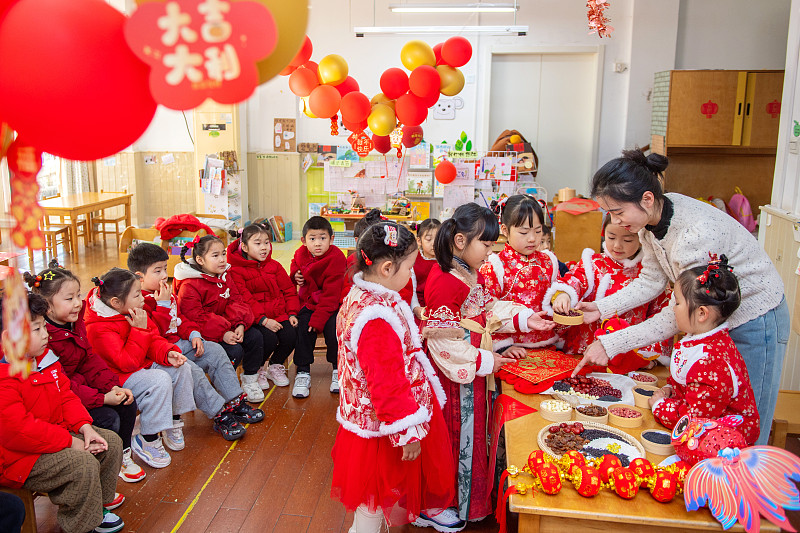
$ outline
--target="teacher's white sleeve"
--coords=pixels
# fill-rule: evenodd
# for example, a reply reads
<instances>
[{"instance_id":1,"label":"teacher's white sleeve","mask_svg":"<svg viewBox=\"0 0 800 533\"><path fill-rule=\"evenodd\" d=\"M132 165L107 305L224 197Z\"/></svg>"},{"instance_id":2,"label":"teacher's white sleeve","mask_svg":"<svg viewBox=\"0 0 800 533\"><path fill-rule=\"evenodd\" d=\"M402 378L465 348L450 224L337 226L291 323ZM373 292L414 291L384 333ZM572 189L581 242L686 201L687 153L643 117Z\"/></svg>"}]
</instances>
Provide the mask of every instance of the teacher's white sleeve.
<instances>
[{"instance_id":1,"label":"teacher's white sleeve","mask_svg":"<svg viewBox=\"0 0 800 533\"><path fill-rule=\"evenodd\" d=\"M674 293L670 304L657 314L641 323L626 328L610 334L603 335L598 338L605 350L609 358L613 358L615 355L646 346L673 337L678 331L674 313Z\"/></svg>"},{"instance_id":2,"label":"teacher's white sleeve","mask_svg":"<svg viewBox=\"0 0 800 533\"><path fill-rule=\"evenodd\" d=\"M610 318L617 314L621 314L649 302L663 292L669 280L655 256L652 247L643 240L642 246L644 254L642 261L642 269L638 277L625 287L611 295L596 301L602 319Z\"/></svg>"}]
</instances>

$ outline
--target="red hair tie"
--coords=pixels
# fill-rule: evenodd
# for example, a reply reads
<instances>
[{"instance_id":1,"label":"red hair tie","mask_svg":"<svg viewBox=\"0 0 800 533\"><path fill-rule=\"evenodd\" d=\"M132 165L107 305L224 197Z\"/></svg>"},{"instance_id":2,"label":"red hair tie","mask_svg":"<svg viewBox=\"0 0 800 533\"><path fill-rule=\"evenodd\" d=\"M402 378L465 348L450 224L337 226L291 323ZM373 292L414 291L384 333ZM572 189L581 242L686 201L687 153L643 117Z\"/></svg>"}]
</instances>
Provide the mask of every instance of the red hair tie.
<instances>
[{"instance_id":1,"label":"red hair tie","mask_svg":"<svg viewBox=\"0 0 800 533\"><path fill-rule=\"evenodd\" d=\"M366 254L363 249L360 252L366 264L366 265L371 266L373 262L370 260Z\"/></svg>"},{"instance_id":2,"label":"red hair tie","mask_svg":"<svg viewBox=\"0 0 800 533\"><path fill-rule=\"evenodd\" d=\"M191 249L198 243L200 239L199 235L195 235L194 239L186 244L185 246L190 249Z\"/></svg>"},{"instance_id":3,"label":"red hair tie","mask_svg":"<svg viewBox=\"0 0 800 533\"><path fill-rule=\"evenodd\" d=\"M709 253L709 262L704 272L696 278L700 285L704 286L708 284L710 279L716 279L720 275L719 270L724 269L730 272L733 272L733 267L728 265L728 259L724 254L720 257L716 254Z\"/></svg>"}]
</instances>

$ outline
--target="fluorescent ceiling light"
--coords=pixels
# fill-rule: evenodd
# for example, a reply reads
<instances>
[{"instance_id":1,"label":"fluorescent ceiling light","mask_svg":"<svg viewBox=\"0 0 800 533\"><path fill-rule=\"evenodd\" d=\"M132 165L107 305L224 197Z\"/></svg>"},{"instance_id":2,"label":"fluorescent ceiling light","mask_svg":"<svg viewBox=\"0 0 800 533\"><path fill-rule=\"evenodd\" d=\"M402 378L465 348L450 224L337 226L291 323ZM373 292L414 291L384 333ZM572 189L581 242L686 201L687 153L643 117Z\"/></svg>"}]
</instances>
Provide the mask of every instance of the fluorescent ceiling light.
<instances>
[{"instance_id":1,"label":"fluorescent ceiling light","mask_svg":"<svg viewBox=\"0 0 800 533\"><path fill-rule=\"evenodd\" d=\"M518 6L509 3L505 4L485 4L481 3L473 4L392 4L389 6L392 12L401 13L513 13L518 10Z\"/></svg>"},{"instance_id":2,"label":"fluorescent ceiling light","mask_svg":"<svg viewBox=\"0 0 800 533\"><path fill-rule=\"evenodd\" d=\"M515 35L526 35L528 31L529 27L526 25L522 26L386 26L382 27L378 26L354 27L353 29L357 37L362 37L366 34L452 34L475 33L485 33Z\"/></svg>"}]
</instances>

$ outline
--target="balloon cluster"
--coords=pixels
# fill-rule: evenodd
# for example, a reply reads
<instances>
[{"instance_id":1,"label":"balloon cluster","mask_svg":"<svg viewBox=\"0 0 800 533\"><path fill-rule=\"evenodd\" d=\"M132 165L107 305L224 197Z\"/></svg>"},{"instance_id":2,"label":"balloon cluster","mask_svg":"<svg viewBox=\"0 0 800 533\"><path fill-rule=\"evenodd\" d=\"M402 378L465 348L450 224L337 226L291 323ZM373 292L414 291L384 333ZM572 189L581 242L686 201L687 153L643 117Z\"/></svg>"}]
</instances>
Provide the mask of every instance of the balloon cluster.
<instances>
[{"instance_id":1,"label":"balloon cluster","mask_svg":"<svg viewBox=\"0 0 800 533\"><path fill-rule=\"evenodd\" d=\"M349 76L347 62L339 55L331 54L316 63L310 59L314 47L306 36L306 42L292 62L281 74L289 76L289 89L302 100L303 113L312 118L331 118L333 135L340 111L343 124L354 133L350 143L355 143L364 130L369 129L372 134L372 147L384 155L394 147L413 147L423 140L421 125L426 119L429 109L437 103L440 95L454 96L464 88L465 76L459 69L472 58L472 46L464 37L453 37L432 47L420 40L410 41L401 48L400 61L410 74L401 68L393 67L383 72L380 78L381 92L370 98L361 92L357 81ZM402 124L402 131L395 143L389 136Z\"/></svg>"}]
</instances>

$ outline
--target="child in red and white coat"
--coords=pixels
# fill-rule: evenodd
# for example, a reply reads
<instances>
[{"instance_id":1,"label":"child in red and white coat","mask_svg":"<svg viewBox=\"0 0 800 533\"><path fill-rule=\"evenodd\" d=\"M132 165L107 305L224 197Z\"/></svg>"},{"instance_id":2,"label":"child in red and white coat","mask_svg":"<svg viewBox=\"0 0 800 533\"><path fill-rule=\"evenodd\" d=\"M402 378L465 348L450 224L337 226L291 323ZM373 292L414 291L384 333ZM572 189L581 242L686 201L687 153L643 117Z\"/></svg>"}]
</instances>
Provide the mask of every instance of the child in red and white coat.
<instances>
[{"instance_id":1,"label":"child in red and white coat","mask_svg":"<svg viewBox=\"0 0 800 533\"><path fill-rule=\"evenodd\" d=\"M432 268L425 291L428 315L423 330L430 356L434 362L447 396L447 401L443 410L451 441L451 452L458 468L455 485L458 498L453 500L450 511L459 520L479 520L491 513L489 470L487 448L487 427L488 397L486 376L496 371L503 365L525 355L525 349L511 346L501 355L492 350L491 335L520 330L520 323L527 330L543 320L531 310L513 302L497 301L485 290L483 277L478 270L488 256L500 232L494 212L470 202L457 208L451 218L443 222L436 239L435 250L438 264ZM417 521L418 524L436 527L437 523ZM462 421L463 412L471 415Z\"/></svg>"},{"instance_id":2,"label":"child in red and white coat","mask_svg":"<svg viewBox=\"0 0 800 533\"><path fill-rule=\"evenodd\" d=\"M553 309L560 314L566 314L574 304L572 296L576 293L581 301L593 302L615 293L629 284L638 277L642 267L641 261L643 256L638 235L621 226L611 223L607 215L603 230L603 253L596 253L590 249L584 250L581 260L554 286L557 291L552 303ZM663 355L668 357L672 343L671 337L649 346L614 357L608 368L616 373L625 373L647 367L651 361ZM569 327L562 335L565 341L564 348L565 353L582 354L595 339L595 332L601 328L601 320L592 323ZM621 319L632 325L638 324L660 312L669 302L670 293L666 288L657 298L620 315Z\"/></svg>"},{"instance_id":3,"label":"child in red and white coat","mask_svg":"<svg viewBox=\"0 0 800 533\"><path fill-rule=\"evenodd\" d=\"M727 415L740 415L744 421L736 428L743 433L748 445L754 445L759 436L759 416L745 363L729 334L726 320L739 306L741 299L738 283L727 263L727 257L722 255L719 261L713 256L708 267L698 267L683 272L677 279L674 292L674 310L678 328L688 334L676 345L672 355L670 369L671 375L666 386L655 392L650 401L654 417L671 430L684 414L696 418L718 419Z\"/></svg>"},{"instance_id":4,"label":"child in red and white coat","mask_svg":"<svg viewBox=\"0 0 800 533\"><path fill-rule=\"evenodd\" d=\"M533 348L554 345L559 339L553 322L544 320L544 316L552 313L550 299L554 292L553 285L558 279L558 262L554 254L548 250L539 251L544 224L544 215L537 199L524 195L516 195L507 199L502 210L500 229L509 241L500 253L490 255L487 262L479 268L485 280L487 293L497 299L523 305L534 311L531 329L525 323L517 325L517 329L509 333L498 333L493 336L493 349L499 350L512 345Z\"/></svg>"},{"instance_id":5,"label":"child in red and white coat","mask_svg":"<svg viewBox=\"0 0 800 533\"><path fill-rule=\"evenodd\" d=\"M406 523L425 513L446 508L454 496L454 464L450 453L448 436L441 409L445 401L444 391L424 352L410 307L397 292L407 284L416 254L414 238L409 230L392 222L382 222L366 228L358 244L354 285L345 298L337 319L338 357L340 400L337 416L340 426L332 452L334 462L332 496L339 498L349 510L356 511L350 532L380 532L384 519L393 525Z\"/></svg>"},{"instance_id":6,"label":"child in red and white coat","mask_svg":"<svg viewBox=\"0 0 800 533\"><path fill-rule=\"evenodd\" d=\"M419 252L413 268L412 277L413 284L415 285L416 299L415 307L411 306L418 320L424 317L425 308L426 307L424 293L428 277L434 265L436 265L436 257L434 249L435 238L441 225L440 220L430 218L421 222L417 229L417 243L419 248Z\"/></svg>"}]
</instances>

